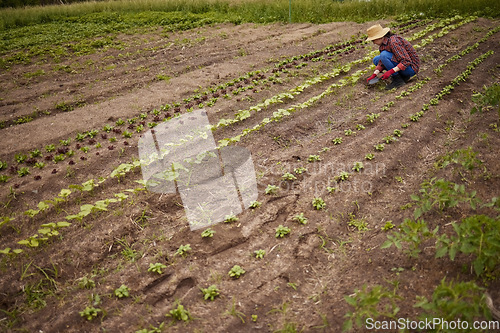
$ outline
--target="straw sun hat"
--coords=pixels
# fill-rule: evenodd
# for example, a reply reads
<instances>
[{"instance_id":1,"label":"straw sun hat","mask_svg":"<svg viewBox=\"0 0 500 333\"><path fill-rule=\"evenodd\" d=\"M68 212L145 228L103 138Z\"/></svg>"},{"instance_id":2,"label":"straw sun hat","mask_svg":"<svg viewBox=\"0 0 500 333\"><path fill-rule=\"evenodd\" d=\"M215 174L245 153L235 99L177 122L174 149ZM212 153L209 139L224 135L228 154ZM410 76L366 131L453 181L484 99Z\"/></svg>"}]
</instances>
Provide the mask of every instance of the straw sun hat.
<instances>
[{"instance_id":1,"label":"straw sun hat","mask_svg":"<svg viewBox=\"0 0 500 333\"><path fill-rule=\"evenodd\" d=\"M383 37L386 33L390 31L390 28L381 28L383 27L379 24L375 25L374 25L367 29L367 33L368 37L366 41L370 41Z\"/></svg>"}]
</instances>

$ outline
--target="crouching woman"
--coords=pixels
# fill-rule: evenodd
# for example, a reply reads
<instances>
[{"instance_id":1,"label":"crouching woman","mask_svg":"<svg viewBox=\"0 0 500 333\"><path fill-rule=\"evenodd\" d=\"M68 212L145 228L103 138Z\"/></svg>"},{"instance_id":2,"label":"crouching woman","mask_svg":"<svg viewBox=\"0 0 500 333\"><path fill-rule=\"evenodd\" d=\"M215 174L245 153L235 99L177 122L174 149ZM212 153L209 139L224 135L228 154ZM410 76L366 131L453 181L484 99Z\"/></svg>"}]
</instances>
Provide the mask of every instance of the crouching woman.
<instances>
[{"instance_id":1,"label":"crouching woman","mask_svg":"<svg viewBox=\"0 0 500 333\"><path fill-rule=\"evenodd\" d=\"M369 81L385 70L385 72L380 78L385 80L391 77L393 81L385 87L388 90L401 87L409 80L418 73L420 65L420 61L415 49L409 42L400 36L390 32L390 28L384 28L379 24L367 29L368 40L379 46L380 54L373 59L376 69L372 75L366 80Z\"/></svg>"}]
</instances>

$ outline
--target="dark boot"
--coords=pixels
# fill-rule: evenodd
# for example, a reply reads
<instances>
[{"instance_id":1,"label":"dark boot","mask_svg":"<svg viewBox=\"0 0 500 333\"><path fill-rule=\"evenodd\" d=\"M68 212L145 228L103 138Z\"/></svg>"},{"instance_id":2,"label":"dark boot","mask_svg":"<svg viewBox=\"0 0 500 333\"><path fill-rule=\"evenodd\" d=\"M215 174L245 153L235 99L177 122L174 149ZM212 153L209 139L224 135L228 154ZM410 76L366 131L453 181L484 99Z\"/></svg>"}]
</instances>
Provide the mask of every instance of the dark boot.
<instances>
[{"instance_id":1,"label":"dark boot","mask_svg":"<svg viewBox=\"0 0 500 333\"><path fill-rule=\"evenodd\" d=\"M401 86L405 85L405 82L401 76L401 75L397 74L399 75L394 75L390 78L392 78L392 82L384 88L386 89L384 90L389 90L401 87Z\"/></svg>"}]
</instances>

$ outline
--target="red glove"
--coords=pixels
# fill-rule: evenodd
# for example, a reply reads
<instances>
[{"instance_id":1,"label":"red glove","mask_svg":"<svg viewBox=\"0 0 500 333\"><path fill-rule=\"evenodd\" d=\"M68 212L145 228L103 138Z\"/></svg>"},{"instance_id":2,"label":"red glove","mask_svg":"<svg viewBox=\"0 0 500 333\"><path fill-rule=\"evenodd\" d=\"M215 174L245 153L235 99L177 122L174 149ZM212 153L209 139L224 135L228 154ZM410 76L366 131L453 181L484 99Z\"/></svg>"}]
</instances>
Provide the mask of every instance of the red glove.
<instances>
[{"instance_id":1,"label":"red glove","mask_svg":"<svg viewBox=\"0 0 500 333\"><path fill-rule=\"evenodd\" d=\"M378 76L376 74L372 74L368 79L367 77L367 82L368 82Z\"/></svg>"},{"instance_id":2,"label":"red glove","mask_svg":"<svg viewBox=\"0 0 500 333\"><path fill-rule=\"evenodd\" d=\"M386 80L388 78L393 74L395 73L394 69L391 69L387 71L382 75L381 79L383 80Z\"/></svg>"}]
</instances>

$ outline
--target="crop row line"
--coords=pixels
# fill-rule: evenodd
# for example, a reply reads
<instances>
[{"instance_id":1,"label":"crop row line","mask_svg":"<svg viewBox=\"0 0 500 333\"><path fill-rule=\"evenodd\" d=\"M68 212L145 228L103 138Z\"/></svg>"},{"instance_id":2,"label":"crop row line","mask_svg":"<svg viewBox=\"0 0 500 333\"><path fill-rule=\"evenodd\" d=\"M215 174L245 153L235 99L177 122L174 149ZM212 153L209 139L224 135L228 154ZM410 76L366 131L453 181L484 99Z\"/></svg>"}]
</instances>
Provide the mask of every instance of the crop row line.
<instances>
[{"instance_id":1,"label":"crop row line","mask_svg":"<svg viewBox=\"0 0 500 333\"><path fill-rule=\"evenodd\" d=\"M259 130L272 121L278 121L294 112L298 109L302 109L310 106L322 98L332 93L333 89L341 87L349 83L355 83L365 70L360 70L346 79L341 80L340 83L335 83L326 89L322 94L315 96L303 103L291 107L287 109L281 109L276 112L274 112L272 118L266 118L259 124L250 129L244 130L241 135L228 139L221 140L219 147L222 147L230 143L238 142L242 137L251 133L252 132ZM129 171L135 168L137 165L125 163L121 165L111 173L111 177L115 177L117 174L124 176ZM372 57L368 55L366 58L359 59L351 63L360 63ZM299 91L308 85L295 87ZM99 183L103 182L108 178L103 178ZM351 66L348 63L348 67L344 66L344 70ZM312 84L310 82L306 84Z\"/></svg>"}]
</instances>

